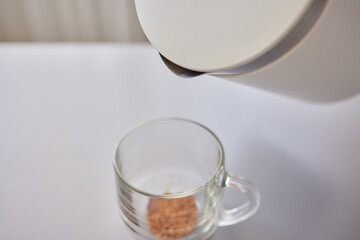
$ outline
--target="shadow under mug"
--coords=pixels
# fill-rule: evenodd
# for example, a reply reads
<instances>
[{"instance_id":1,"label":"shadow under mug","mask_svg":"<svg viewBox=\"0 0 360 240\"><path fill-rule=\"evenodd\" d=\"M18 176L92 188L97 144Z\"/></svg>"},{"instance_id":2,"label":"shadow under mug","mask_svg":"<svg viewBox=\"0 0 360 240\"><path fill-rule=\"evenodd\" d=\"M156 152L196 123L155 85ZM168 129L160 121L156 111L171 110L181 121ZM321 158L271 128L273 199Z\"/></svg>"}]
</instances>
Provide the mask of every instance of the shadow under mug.
<instances>
[{"instance_id":1,"label":"shadow under mug","mask_svg":"<svg viewBox=\"0 0 360 240\"><path fill-rule=\"evenodd\" d=\"M140 124L126 133L119 143L115 151L114 164L118 202L120 209L120 214L124 222L131 231L135 239L206 239L212 235L218 226L225 226L235 224L248 218L254 214L259 207L260 196L258 191L251 182L241 177L228 173L224 167L224 152L222 144L216 135L206 127L193 121L179 118L163 118L149 121ZM231 209L224 209L222 202L223 190L225 186L238 189L248 197L247 201L238 207Z\"/></svg>"}]
</instances>

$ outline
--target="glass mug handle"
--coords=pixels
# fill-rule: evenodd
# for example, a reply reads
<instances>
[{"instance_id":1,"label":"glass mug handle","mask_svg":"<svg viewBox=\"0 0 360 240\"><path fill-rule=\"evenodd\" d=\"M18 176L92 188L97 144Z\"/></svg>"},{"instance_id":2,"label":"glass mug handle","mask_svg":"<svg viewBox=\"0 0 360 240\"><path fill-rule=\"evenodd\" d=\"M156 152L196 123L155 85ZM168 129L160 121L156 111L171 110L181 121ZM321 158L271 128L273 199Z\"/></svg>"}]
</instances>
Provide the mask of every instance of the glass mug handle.
<instances>
[{"instance_id":1,"label":"glass mug handle","mask_svg":"<svg viewBox=\"0 0 360 240\"><path fill-rule=\"evenodd\" d=\"M259 206L260 202L260 195L258 189L248 180L240 176L234 175L226 172L224 183L223 187L235 188L239 190L246 195L247 195L248 199L245 203L238 207L232 209L228 209L222 208L222 213L220 217L220 221L218 223L219 226L225 226L232 225L236 223L240 222L248 218L254 214L257 210Z\"/></svg>"}]
</instances>

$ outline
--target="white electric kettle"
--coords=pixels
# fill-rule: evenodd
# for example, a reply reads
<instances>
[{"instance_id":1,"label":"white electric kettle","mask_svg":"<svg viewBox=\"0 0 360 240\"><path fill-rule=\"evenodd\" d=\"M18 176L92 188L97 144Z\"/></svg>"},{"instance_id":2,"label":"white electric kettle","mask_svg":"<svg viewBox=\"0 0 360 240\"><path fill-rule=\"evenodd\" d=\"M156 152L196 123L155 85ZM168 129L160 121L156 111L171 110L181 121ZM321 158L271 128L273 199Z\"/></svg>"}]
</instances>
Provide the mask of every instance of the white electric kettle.
<instances>
[{"instance_id":1,"label":"white electric kettle","mask_svg":"<svg viewBox=\"0 0 360 240\"><path fill-rule=\"evenodd\" d=\"M360 92L360 0L219 0L135 0L138 16L143 29L151 44L157 49L168 68L176 74L183 77L191 77L206 74L228 79L232 81L311 101L335 101L350 97Z\"/></svg>"}]
</instances>

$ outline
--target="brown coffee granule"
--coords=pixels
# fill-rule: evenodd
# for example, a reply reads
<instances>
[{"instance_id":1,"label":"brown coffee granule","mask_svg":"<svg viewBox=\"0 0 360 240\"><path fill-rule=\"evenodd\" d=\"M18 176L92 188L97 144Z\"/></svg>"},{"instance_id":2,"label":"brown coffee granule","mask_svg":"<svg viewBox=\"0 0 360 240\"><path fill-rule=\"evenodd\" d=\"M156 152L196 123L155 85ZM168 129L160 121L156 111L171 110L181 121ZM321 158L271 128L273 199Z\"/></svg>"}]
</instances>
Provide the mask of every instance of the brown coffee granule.
<instances>
[{"instance_id":1,"label":"brown coffee granule","mask_svg":"<svg viewBox=\"0 0 360 240\"><path fill-rule=\"evenodd\" d=\"M187 235L192 232L195 226L197 219L197 210L195 198L192 196L188 196L188 197L172 199L150 199L148 205L148 210L147 215L148 223L153 235L159 238L168 239L173 239L182 237Z\"/></svg>"}]
</instances>

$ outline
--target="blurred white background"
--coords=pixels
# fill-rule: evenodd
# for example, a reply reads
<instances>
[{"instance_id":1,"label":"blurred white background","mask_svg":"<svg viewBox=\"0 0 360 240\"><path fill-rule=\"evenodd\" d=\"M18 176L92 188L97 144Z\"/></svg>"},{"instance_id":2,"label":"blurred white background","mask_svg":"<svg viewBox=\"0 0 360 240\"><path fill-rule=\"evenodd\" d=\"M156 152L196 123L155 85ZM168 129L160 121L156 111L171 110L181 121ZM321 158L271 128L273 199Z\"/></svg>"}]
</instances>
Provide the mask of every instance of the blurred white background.
<instances>
[{"instance_id":1,"label":"blurred white background","mask_svg":"<svg viewBox=\"0 0 360 240\"><path fill-rule=\"evenodd\" d=\"M0 41L103 41L147 41L143 33L139 24L136 14L134 0L0 0Z\"/></svg>"}]
</instances>

